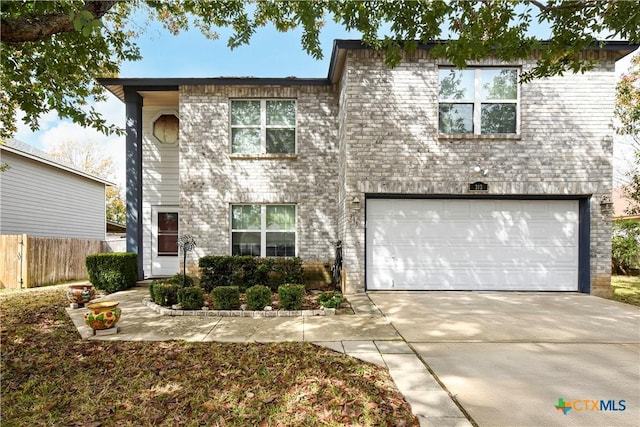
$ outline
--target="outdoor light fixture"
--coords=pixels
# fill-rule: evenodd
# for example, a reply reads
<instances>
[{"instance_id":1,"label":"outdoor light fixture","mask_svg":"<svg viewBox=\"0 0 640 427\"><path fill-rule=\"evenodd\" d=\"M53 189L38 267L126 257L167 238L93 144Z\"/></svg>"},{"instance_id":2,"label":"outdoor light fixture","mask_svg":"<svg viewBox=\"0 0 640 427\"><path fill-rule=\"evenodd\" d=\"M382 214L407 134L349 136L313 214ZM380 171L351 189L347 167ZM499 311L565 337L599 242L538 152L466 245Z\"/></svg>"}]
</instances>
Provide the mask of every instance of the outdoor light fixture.
<instances>
[{"instance_id":1,"label":"outdoor light fixture","mask_svg":"<svg viewBox=\"0 0 640 427\"><path fill-rule=\"evenodd\" d=\"M361 205L360 204L360 200L356 195L352 200L352 205L354 209L355 210L359 210Z\"/></svg>"},{"instance_id":2,"label":"outdoor light fixture","mask_svg":"<svg viewBox=\"0 0 640 427\"><path fill-rule=\"evenodd\" d=\"M610 208L613 206L613 202L611 196L609 195L602 195L600 199L600 204L601 208L605 209Z\"/></svg>"},{"instance_id":3,"label":"outdoor light fixture","mask_svg":"<svg viewBox=\"0 0 640 427\"><path fill-rule=\"evenodd\" d=\"M487 175L489 171L488 168L482 169L483 168L479 165L477 165L474 167L474 171L478 173L480 173L484 176L486 176Z\"/></svg>"}]
</instances>

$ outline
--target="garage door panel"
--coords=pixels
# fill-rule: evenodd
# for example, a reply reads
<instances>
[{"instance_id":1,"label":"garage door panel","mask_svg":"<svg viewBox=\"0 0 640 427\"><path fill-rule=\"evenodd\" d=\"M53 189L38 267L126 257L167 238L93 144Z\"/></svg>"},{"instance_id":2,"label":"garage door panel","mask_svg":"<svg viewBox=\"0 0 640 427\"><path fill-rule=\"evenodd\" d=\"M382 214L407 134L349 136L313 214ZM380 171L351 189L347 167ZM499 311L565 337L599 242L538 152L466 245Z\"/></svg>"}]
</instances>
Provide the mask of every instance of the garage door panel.
<instances>
[{"instance_id":1,"label":"garage door panel","mask_svg":"<svg viewBox=\"0 0 640 427\"><path fill-rule=\"evenodd\" d=\"M550 290L550 286L557 291L575 291L575 287L571 285L576 276L573 269L563 271L555 270L551 272L535 268L522 268L517 271L498 271L492 268L484 269L465 270L444 272L441 268L429 269L425 268L415 269L408 268L400 279L396 277L393 269L384 269L376 276L372 285L377 288L388 290L414 290L418 289L435 290L490 290L539 291Z\"/></svg>"},{"instance_id":2,"label":"garage door panel","mask_svg":"<svg viewBox=\"0 0 640 427\"><path fill-rule=\"evenodd\" d=\"M570 290L577 290L578 240L578 201L477 200L462 199L458 200L367 200L367 289L451 289Z\"/></svg>"}]
</instances>

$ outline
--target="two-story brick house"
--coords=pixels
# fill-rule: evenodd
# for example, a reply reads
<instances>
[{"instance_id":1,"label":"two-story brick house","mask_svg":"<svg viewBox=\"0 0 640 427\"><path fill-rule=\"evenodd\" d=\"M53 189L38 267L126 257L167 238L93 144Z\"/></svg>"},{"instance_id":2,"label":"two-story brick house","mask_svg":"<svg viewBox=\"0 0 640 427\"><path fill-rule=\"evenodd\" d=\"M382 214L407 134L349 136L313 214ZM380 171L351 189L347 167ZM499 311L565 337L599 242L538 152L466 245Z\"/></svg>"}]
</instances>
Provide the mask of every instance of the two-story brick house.
<instances>
[{"instance_id":1,"label":"two-story brick house","mask_svg":"<svg viewBox=\"0 0 640 427\"><path fill-rule=\"evenodd\" d=\"M615 86L614 63L635 48L617 41L583 55L598 62L593 71L519 83L519 75L535 66L535 59L508 64L496 59L477 62L460 71L428 55L432 45L423 45L394 68L385 66L382 54L365 47L358 41L336 40L327 78L233 78L101 79L102 84L127 104L127 249L139 253L140 277L164 276L179 271L176 236L191 233L199 245L190 260L190 271L195 271L198 256L217 254L249 254L259 256L298 256L309 263L330 261L336 240L343 241L345 291L410 289L423 290L528 290L577 291L603 295L609 293L612 159L612 119Z\"/></svg>"}]
</instances>

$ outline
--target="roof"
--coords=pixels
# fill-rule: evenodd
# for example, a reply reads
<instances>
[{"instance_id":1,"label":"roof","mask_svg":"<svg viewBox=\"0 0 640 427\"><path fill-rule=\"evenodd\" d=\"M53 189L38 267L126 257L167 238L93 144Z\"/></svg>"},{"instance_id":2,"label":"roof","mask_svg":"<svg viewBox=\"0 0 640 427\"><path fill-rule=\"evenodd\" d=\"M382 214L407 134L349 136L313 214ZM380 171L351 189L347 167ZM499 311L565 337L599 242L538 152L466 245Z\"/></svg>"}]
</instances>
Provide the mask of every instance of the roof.
<instances>
[{"instance_id":1,"label":"roof","mask_svg":"<svg viewBox=\"0 0 640 427\"><path fill-rule=\"evenodd\" d=\"M85 178L98 182L107 186L115 186L116 184L78 169L71 165L53 158L52 156L25 143L14 139L9 139L0 144L0 149L45 164Z\"/></svg>"},{"instance_id":2,"label":"roof","mask_svg":"<svg viewBox=\"0 0 640 427\"><path fill-rule=\"evenodd\" d=\"M125 87L135 88L135 91L178 91L180 85L228 85L259 86L268 85L291 86L326 86L336 83L340 76L347 50L354 50L371 49L371 47L365 44L360 40L353 40L335 39L333 45L327 78L299 78L295 77L275 78L240 77L179 78L98 78L98 82L123 102L125 101ZM631 53L638 48L638 45L631 45L625 41L603 41L601 45L593 50L611 51L617 54L617 60ZM448 40L436 40L429 43L418 43L417 50L428 50L438 45L447 44ZM550 42L541 42L545 44Z\"/></svg>"}]
</instances>

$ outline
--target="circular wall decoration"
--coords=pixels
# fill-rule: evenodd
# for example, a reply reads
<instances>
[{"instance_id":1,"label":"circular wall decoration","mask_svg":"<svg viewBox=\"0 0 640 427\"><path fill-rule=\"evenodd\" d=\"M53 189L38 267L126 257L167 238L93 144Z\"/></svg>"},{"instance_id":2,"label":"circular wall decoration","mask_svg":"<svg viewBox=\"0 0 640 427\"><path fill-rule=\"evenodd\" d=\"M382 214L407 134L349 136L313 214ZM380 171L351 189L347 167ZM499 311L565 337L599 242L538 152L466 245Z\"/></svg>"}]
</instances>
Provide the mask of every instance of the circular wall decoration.
<instances>
[{"instance_id":1,"label":"circular wall decoration","mask_svg":"<svg viewBox=\"0 0 640 427\"><path fill-rule=\"evenodd\" d=\"M160 143L167 144L173 144L178 141L179 133L179 120L177 116L173 114L161 114L153 123L153 135Z\"/></svg>"}]
</instances>

